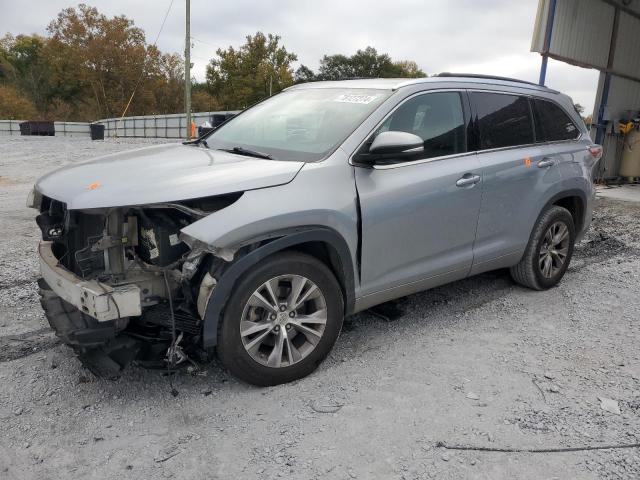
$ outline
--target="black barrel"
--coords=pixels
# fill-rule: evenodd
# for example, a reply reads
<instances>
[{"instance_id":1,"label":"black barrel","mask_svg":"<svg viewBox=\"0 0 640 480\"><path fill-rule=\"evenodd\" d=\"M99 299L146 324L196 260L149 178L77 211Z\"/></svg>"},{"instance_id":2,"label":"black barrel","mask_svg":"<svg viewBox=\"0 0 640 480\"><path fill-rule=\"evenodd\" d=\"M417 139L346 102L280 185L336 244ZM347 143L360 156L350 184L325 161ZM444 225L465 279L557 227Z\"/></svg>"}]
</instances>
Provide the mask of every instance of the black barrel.
<instances>
[{"instance_id":1,"label":"black barrel","mask_svg":"<svg viewBox=\"0 0 640 480\"><path fill-rule=\"evenodd\" d=\"M93 123L94 124L90 124L90 128L91 138L93 140L104 140L104 136L105 126L101 124Z\"/></svg>"}]
</instances>

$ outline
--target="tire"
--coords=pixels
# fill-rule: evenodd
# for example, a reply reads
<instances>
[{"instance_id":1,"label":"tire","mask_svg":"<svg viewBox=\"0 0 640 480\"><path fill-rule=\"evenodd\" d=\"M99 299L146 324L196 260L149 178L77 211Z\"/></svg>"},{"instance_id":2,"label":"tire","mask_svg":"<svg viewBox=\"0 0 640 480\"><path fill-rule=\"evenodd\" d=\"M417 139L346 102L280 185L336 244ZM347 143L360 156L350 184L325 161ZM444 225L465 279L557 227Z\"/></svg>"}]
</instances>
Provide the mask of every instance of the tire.
<instances>
[{"instance_id":1,"label":"tire","mask_svg":"<svg viewBox=\"0 0 640 480\"><path fill-rule=\"evenodd\" d=\"M344 316L344 300L339 284L329 268L314 257L294 251L289 251L271 255L241 277L228 300L219 326L217 354L223 364L232 374L245 382L260 386L270 386L289 382L311 374L328 354L339 336ZM269 301L270 308L263 307L264 303L256 302L261 292ZM261 329L255 333L248 334L247 324ZM307 280L295 295L295 286L303 283L302 279ZM304 300L297 309L293 306L299 299ZM308 334L309 329L314 329L316 333ZM298 297L290 303L289 299L294 296ZM287 311L276 310L276 305ZM268 281L269 289L265 289ZM244 330L241 335L241 325Z\"/></svg>"},{"instance_id":2,"label":"tire","mask_svg":"<svg viewBox=\"0 0 640 480\"><path fill-rule=\"evenodd\" d=\"M569 265L573 253L575 240L575 227L573 217L567 209L554 205L541 214L534 227L524 254L519 263L510 269L510 273L514 281L522 285L535 290L546 290L558 284L564 275ZM559 262L560 253L565 250L564 243L559 243L557 248L548 248L555 240L561 237L561 232L554 235L550 229L554 228L554 231L563 232L562 227L566 228L566 254L563 261ZM551 260L551 268L545 268L550 264L543 258L548 256ZM549 244L549 239L553 239Z\"/></svg>"},{"instance_id":3,"label":"tire","mask_svg":"<svg viewBox=\"0 0 640 480\"><path fill-rule=\"evenodd\" d=\"M117 378L125 367L135 358L139 349L139 343L128 336L116 336L119 330L125 328L120 324L116 329L116 322L99 322L79 310L58 296L43 279L38 279L41 306L51 327L62 341L73 349L81 363L97 377L112 379ZM93 333L91 340L82 334L87 332Z\"/></svg>"}]
</instances>

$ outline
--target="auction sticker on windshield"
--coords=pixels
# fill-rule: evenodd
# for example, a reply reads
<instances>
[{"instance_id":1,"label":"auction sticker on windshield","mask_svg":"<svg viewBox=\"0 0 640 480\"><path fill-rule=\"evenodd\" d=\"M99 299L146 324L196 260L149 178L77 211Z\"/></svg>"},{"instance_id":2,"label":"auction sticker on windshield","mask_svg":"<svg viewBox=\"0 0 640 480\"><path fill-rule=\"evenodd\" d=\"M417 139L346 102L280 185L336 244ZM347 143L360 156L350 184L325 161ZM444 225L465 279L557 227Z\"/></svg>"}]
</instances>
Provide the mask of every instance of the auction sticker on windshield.
<instances>
[{"instance_id":1,"label":"auction sticker on windshield","mask_svg":"<svg viewBox=\"0 0 640 480\"><path fill-rule=\"evenodd\" d=\"M341 94L333 101L346 103L369 104L378 97L377 95L355 94Z\"/></svg>"}]
</instances>

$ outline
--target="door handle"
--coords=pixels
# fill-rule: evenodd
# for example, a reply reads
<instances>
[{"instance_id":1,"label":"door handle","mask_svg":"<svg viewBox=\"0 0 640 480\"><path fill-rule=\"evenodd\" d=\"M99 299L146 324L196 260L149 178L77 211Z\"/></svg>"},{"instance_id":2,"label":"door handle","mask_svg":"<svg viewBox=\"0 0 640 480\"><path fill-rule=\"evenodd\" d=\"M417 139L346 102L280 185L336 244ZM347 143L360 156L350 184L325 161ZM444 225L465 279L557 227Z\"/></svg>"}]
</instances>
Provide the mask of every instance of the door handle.
<instances>
[{"instance_id":1,"label":"door handle","mask_svg":"<svg viewBox=\"0 0 640 480\"><path fill-rule=\"evenodd\" d=\"M537 167L540 168L544 168L552 166L556 163L554 159L547 157L545 157L537 163Z\"/></svg>"},{"instance_id":2,"label":"door handle","mask_svg":"<svg viewBox=\"0 0 640 480\"><path fill-rule=\"evenodd\" d=\"M473 185L479 182L481 178L479 175L466 174L466 175L461 178L456 182L456 186L461 187L470 186L468 185Z\"/></svg>"}]
</instances>

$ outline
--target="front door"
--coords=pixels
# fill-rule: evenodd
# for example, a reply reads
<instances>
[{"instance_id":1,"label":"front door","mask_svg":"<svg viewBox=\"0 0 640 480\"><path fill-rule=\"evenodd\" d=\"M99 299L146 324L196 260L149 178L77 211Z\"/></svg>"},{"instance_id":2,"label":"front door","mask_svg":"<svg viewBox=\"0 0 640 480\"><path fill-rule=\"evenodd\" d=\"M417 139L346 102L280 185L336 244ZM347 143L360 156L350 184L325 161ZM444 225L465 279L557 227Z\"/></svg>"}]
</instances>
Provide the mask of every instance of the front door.
<instances>
[{"instance_id":1,"label":"front door","mask_svg":"<svg viewBox=\"0 0 640 480\"><path fill-rule=\"evenodd\" d=\"M382 131L403 131L419 135L424 140L424 152L408 161L399 154L397 158L385 159L384 163L355 167L356 183L360 201L362 224L361 264L361 297L386 291L389 299L468 275L473 259L473 249L482 189L481 170L475 153L467 153L466 143L467 123L465 117L466 95L460 92L448 91L419 94L405 101L385 120L363 149Z\"/></svg>"}]
</instances>

